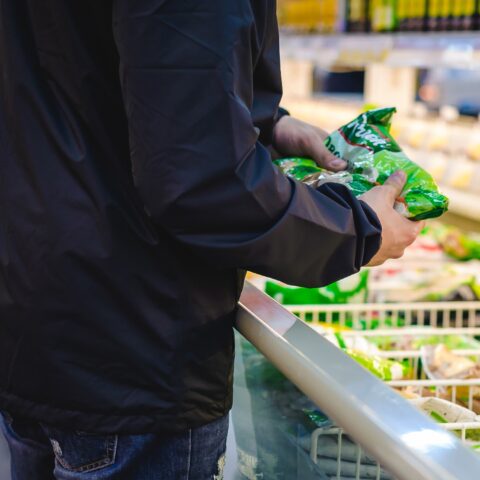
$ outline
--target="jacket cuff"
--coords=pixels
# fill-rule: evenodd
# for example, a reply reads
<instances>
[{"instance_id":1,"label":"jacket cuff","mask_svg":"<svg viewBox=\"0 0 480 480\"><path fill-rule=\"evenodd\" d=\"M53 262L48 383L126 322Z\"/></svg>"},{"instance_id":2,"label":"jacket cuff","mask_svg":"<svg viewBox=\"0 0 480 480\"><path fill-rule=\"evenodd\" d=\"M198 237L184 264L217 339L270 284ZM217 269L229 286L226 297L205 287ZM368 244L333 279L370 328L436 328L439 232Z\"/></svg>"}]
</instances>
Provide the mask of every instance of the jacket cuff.
<instances>
[{"instance_id":1,"label":"jacket cuff","mask_svg":"<svg viewBox=\"0 0 480 480\"><path fill-rule=\"evenodd\" d=\"M366 237L364 250L363 251L363 257L361 261L362 266L367 265L381 247L382 239L382 226L380 221L377 215L373 209L366 203L361 200L359 200L365 214L372 228L371 229L370 234Z\"/></svg>"},{"instance_id":2,"label":"jacket cuff","mask_svg":"<svg viewBox=\"0 0 480 480\"><path fill-rule=\"evenodd\" d=\"M377 215L369 205L361 200L356 198L350 190L346 186L341 184L327 182L316 189L324 194L326 190L330 190L330 197L336 196L338 203L344 202L350 207L355 225L356 241L356 248L354 264L355 271L358 271L370 261L378 251L381 245L382 237L382 226Z\"/></svg>"},{"instance_id":3,"label":"jacket cuff","mask_svg":"<svg viewBox=\"0 0 480 480\"><path fill-rule=\"evenodd\" d=\"M275 123L277 123L281 118L285 116L289 116L290 114L287 110L281 107L278 107L277 112L275 118Z\"/></svg>"}]
</instances>

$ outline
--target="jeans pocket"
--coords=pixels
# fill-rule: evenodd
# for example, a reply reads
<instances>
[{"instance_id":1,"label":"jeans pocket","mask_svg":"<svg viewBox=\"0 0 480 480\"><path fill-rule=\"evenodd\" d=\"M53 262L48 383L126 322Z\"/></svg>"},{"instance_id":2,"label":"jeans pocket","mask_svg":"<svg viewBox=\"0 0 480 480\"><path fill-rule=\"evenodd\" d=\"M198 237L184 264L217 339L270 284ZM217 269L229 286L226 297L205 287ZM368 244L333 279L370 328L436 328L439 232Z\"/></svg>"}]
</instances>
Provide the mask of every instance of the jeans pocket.
<instances>
[{"instance_id":1,"label":"jeans pocket","mask_svg":"<svg viewBox=\"0 0 480 480\"><path fill-rule=\"evenodd\" d=\"M58 465L71 472L89 472L98 470L114 464L115 460L118 439L118 435L101 435L72 431L67 431L43 425L43 427L51 443L56 459Z\"/></svg>"}]
</instances>

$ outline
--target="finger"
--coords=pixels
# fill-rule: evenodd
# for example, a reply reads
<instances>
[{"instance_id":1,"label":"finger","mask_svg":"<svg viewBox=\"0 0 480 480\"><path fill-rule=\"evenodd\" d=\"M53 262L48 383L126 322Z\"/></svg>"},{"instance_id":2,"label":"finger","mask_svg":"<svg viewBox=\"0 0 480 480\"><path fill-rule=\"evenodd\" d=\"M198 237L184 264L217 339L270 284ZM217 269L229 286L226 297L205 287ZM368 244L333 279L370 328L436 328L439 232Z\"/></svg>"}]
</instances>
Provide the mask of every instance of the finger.
<instances>
[{"instance_id":1,"label":"finger","mask_svg":"<svg viewBox=\"0 0 480 480\"><path fill-rule=\"evenodd\" d=\"M338 171L345 170L347 166L347 162L342 159L337 157L330 152L322 143L317 141L312 147L312 157L319 166L328 170L333 171Z\"/></svg>"},{"instance_id":2,"label":"finger","mask_svg":"<svg viewBox=\"0 0 480 480\"><path fill-rule=\"evenodd\" d=\"M399 170L394 173L386 180L384 184L388 189L389 195L388 193L390 199L393 204L400 195L402 191L407 179L406 175L403 171Z\"/></svg>"},{"instance_id":3,"label":"finger","mask_svg":"<svg viewBox=\"0 0 480 480\"><path fill-rule=\"evenodd\" d=\"M412 221L399 214L399 222L398 227L410 237L416 238L421 231L422 227L421 222Z\"/></svg>"},{"instance_id":4,"label":"finger","mask_svg":"<svg viewBox=\"0 0 480 480\"><path fill-rule=\"evenodd\" d=\"M332 154L332 158L327 161L327 168L332 171L341 171L346 169L348 165L346 161L333 155Z\"/></svg>"},{"instance_id":5,"label":"finger","mask_svg":"<svg viewBox=\"0 0 480 480\"><path fill-rule=\"evenodd\" d=\"M426 225L426 221L424 220L416 222L418 230L418 234L419 233L424 229Z\"/></svg>"},{"instance_id":6,"label":"finger","mask_svg":"<svg viewBox=\"0 0 480 480\"><path fill-rule=\"evenodd\" d=\"M404 248L397 250L394 254L393 252L390 258L395 259L399 259L403 256L405 252L405 248Z\"/></svg>"},{"instance_id":7,"label":"finger","mask_svg":"<svg viewBox=\"0 0 480 480\"><path fill-rule=\"evenodd\" d=\"M424 222L415 222L414 231L416 236L418 236L421 232L422 231L424 226Z\"/></svg>"},{"instance_id":8,"label":"finger","mask_svg":"<svg viewBox=\"0 0 480 480\"><path fill-rule=\"evenodd\" d=\"M414 221L406 219L402 216L402 218L404 221L406 220L405 227L410 230L412 231L415 236L415 238L420 234L423 229L425 225L425 221Z\"/></svg>"}]
</instances>

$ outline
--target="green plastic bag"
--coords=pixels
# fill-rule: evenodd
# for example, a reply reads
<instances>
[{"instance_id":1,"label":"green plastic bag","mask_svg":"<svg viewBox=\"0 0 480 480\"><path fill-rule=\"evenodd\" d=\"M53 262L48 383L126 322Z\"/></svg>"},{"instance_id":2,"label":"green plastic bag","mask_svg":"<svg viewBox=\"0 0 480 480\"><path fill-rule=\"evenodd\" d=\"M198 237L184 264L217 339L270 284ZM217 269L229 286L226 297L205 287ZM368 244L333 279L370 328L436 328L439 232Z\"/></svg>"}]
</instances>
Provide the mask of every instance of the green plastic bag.
<instances>
[{"instance_id":1,"label":"green plastic bag","mask_svg":"<svg viewBox=\"0 0 480 480\"><path fill-rule=\"evenodd\" d=\"M324 144L332 153L348 162L347 170L335 173L322 169L316 165L313 160L304 158L292 158L280 159L275 162L286 175L311 185L316 186L328 182L344 183L357 197L377 185L383 184L388 177L397 170L403 170L407 176L407 181L401 196L396 200L395 209L404 216L413 220L418 220L438 217L448 210L448 198L441 194L431 175L407 158L389 132L392 116L395 112L396 108L383 108L365 112L327 137Z\"/></svg>"}]
</instances>

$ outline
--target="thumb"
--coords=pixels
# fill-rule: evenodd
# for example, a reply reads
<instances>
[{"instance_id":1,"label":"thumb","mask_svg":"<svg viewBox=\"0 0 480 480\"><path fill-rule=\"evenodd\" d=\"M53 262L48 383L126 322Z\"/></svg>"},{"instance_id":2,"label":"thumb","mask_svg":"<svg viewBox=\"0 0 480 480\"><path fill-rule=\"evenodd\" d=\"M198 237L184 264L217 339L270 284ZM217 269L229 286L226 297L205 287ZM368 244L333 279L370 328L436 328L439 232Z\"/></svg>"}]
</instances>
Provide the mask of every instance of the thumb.
<instances>
[{"instance_id":1,"label":"thumb","mask_svg":"<svg viewBox=\"0 0 480 480\"><path fill-rule=\"evenodd\" d=\"M400 195L406 182L406 175L403 171L399 170L394 173L385 181L384 186L388 187L389 196L393 204Z\"/></svg>"},{"instance_id":2,"label":"thumb","mask_svg":"<svg viewBox=\"0 0 480 480\"><path fill-rule=\"evenodd\" d=\"M329 151L321 142L312 146L312 157L317 164L321 167L334 172L345 170L347 166L347 162L343 159L339 158Z\"/></svg>"}]
</instances>

